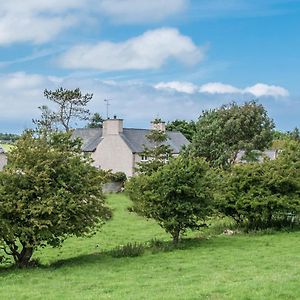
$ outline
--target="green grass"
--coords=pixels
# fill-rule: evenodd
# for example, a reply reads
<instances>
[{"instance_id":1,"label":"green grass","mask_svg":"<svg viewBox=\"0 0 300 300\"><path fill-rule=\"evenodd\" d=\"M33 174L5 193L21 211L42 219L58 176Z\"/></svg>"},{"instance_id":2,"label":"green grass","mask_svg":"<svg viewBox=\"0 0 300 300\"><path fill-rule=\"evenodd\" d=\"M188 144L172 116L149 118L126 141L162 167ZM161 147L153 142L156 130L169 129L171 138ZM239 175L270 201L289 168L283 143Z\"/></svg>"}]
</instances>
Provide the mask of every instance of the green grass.
<instances>
[{"instance_id":1,"label":"green grass","mask_svg":"<svg viewBox=\"0 0 300 300\"><path fill-rule=\"evenodd\" d=\"M9 144L1 144L2 149L3 147L4 152L9 152L13 147L13 145Z\"/></svg>"},{"instance_id":2,"label":"green grass","mask_svg":"<svg viewBox=\"0 0 300 300\"><path fill-rule=\"evenodd\" d=\"M127 211L129 200L121 195L112 195L108 200L114 211L114 219L106 224L98 234L90 238L68 239L61 249L45 248L35 254L40 259L44 267L28 270L0 269L0 299L140 299L300 299L300 232L281 232L274 234L241 234L230 236L214 235L217 231L212 229L205 232L189 234L179 249L152 253L148 248L142 256L117 258L111 256L111 250L126 243L144 243L154 238L167 242L170 238L154 222L145 220Z\"/></svg>"}]
</instances>

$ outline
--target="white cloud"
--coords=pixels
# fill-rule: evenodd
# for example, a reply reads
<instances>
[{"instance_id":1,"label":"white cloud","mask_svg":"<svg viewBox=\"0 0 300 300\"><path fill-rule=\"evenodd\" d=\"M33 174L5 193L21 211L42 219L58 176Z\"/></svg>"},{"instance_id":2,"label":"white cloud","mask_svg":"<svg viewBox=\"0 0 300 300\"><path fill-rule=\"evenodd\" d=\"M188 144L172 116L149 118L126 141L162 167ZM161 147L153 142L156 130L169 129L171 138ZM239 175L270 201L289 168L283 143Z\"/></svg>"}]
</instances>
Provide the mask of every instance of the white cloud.
<instances>
[{"instance_id":1,"label":"white cloud","mask_svg":"<svg viewBox=\"0 0 300 300\"><path fill-rule=\"evenodd\" d=\"M237 93L239 93L241 92L241 90L231 85L224 84L222 83L215 82L211 83L208 83L203 85L199 87L199 91L202 93L217 94Z\"/></svg>"},{"instance_id":2,"label":"white cloud","mask_svg":"<svg viewBox=\"0 0 300 300\"><path fill-rule=\"evenodd\" d=\"M50 0L46 1L36 0L10 0L8 1L1 1L0 6L0 45L5 45L17 42L24 42L43 43L51 40L64 30L77 24L78 24L78 10L82 9L85 5L84 0ZM77 9L77 13L73 12Z\"/></svg>"},{"instance_id":3,"label":"white cloud","mask_svg":"<svg viewBox=\"0 0 300 300\"><path fill-rule=\"evenodd\" d=\"M25 0L4 0L0 2L0 45L7 45L19 42L30 42L38 44L44 43L52 40L67 29L77 26L83 22L93 20L90 24L94 25L98 25L103 18L107 17L119 23L132 23L136 22L143 23L159 21L171 15L181 12L187 5L190 0L153 0L149 1L133 0Z\"/></svg>"},{"instance_id":4,"label":"white cloud","mask_svg":"<svg viewBox=\"0 0 300 300\"><path fill-rule=\"evenodd\" d=\"M247 87L244 91L245 93L249 93L254 95L257 97L266 96L281 97L285 97L289 96L289 92L284 88L279 86L269 85L267 85L262 83L258 83L250 87Z\"/></svg>"},{"instance_id":5,"label":"white cloud","mask_svg":"<svg viewBox=\"0 0 300 300\"><path fill-rule=\"evenodd\" d=\"M189 94L194 94L198 89L199 88L195 85L191 83L187 82L171 81L173 82L161 82L155 85L154 87L157 89L165 89L174 90L178 92L181 92Z\"/></svg>"},{"instance_id":6,"label":"white cloud","mask_svg":"<svg viewBox=\"0 0 300 300\"><path fill-rule=\"evenodd\" d=\"M196 46L190 38L180 34L178 30L171 28L162 28L148 31L141 35L130 39L124 42L115 43L106 41L93 45L79 45L72 48L59 58L59 62L63 67L71 69L92 69L109 71L124 70L134 70L157 69L159 68L170 59L175 59L186 64L194 65L203 59L204 55L204 50Z\"/></svg>"},{"instance_id":7,"label":"white cloud","mask_svg":"<svg viewBox=\"0 0 300 300\"><path fill-rule=\"evenodd\" d=\"M99 7L103 12L106 15L112 18L115 22L120 23L137 23L152 22L159 21L165 18L183 11L188 5L188 0L150 0L146 1L136 0L102 0L99 5Z\"/></svg>"},{"instance_id":8,"label":"white cloud","mask_svg":"<svg viewBox=\"0 0 300 300\"><path fill-rule=\"evenodd\" d=\"M0 101L0 109L1 113L0 124L1 131L16 132L32 126L31 119L39 117L40 113L37 107L44 104L50 105L42 94L45 88L53 90L61 86L68 89L73 89L79 87L83 93L93 93L94 95L89 108L93 111L105 115L106 109L103 99L112 99L110 104L110 116L114 114L125 119L125 126L130 127L148 127L151 119L158 116L167 121L173 120L177 118L190 120L195 119L200 115L202 110L218 107L229 102L231 97L226 97L222 94L199 93L199 92L192 93L179 92L174 89L172 93L163 89L158 89L141 81L137 82L132 81L128 82L123 81L101 80L87 77L71 76L66 78L62 77L53 77L36 74L20 73L12 73L10 74L0 74L0 84L1 88ZM300 105L299 100L295 101L288 97L289 101L270 101L272 97L266 96L260 99L260 102L266 106L271 116L276 116L276 121L285 121L287 113L289 116L290 128L297 126L298 117L297 113ZM251 100L250 94L245 93L236 98L241 102ZM81 126L84 124L78 124L74 126Z\"/></svg>"},{"instance_id":9,"label":"white cloud","mask_svg":"<svg viewBox=\"0 0 300 300\"><path fill-rule=\"evenodd\" d=\"M175 81L177 82L162 82L154 85L155 88L160 89L172 89L177 91L189 94L199 93L210 94L250 94L256 97L289 97L289 92L284 88L279 86L263 84L264 83L258 83L252 86L247 87L243 89L238 88L231 85L221 83L217 82L213 82L202 85L198 87L195 84L186 82L181 82Z\"/></svg>"},{"instance_id":10,"label":"white cloud","mask_svg":"<svg viewBox=\"0 0 300 300\"><path fill-rule=\"evenodd\" d=\"M8 44L16 42L24 42L31 41L35 43L43 43L48 41L52 39L58 35L61 31L75 24L76 20L70 16L71 17L56 17L46 18L26 16L18 17L20 16L6 16L0 20L0 44Z\"/></svg>"},{"instance_id":11,"label":"white cloud","mask_svg":"<svg viewBox=\"0 0 300 300\"><path fill-rule=\"evenodd\" d=\"M1 76L0 81L1 79L1 87L5 89L9 89L13 90L24 89L28 90L34 88L42 86L46 81L45 77L35 74L27 74L23 72L15 72L17 73L13 73L6 75L8 76Z\"/></svg>"}]
</instances>

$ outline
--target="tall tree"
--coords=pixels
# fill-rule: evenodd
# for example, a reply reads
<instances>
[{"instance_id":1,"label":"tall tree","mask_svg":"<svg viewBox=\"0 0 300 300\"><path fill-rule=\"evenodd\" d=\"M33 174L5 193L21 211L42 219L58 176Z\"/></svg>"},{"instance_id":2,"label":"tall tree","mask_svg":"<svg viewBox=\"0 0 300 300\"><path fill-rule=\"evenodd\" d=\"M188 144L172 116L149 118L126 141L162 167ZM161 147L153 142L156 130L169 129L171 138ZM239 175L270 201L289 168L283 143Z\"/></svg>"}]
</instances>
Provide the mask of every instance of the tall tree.
<instances>
[{"instance_id":1,"label":"tall tree","mask_svg":"<svg viewBox=\"0 0 300 300\"><path fill-rule=\"evenodd\" d=\"M144 146L144 151L139 155L147 159L139 163L137 169L138 173L148 174L148 175L158 170L161 166L165 165L169 158L172 154L172 150L170 146L166 143L168 139L168 137L166 133L160 130L155 129L150 131L150 132L147 136L148 144Z\"/></svg>"},{"instance_id":2,"label":"tall tree","mask_svg":"<svg viewBox=\"0 0 300 300\"><path fill-rule=\"evenodd\" d=\"M196 123L193 121L179 120L177 119L173 121L168 123L167 122L166 129L169 131L178 131L180 132L191 142L194 135L196 131Z\"/></svg>"},{"instance_id":3,"label":"tall tree","mask_svg":"<svg viewBox=\"0 0 300 300\"><path fill-rule=\"evenodd\" d=\"M102 128L104 119L102 117L99 113L95 112L97 113L95 113L90 117L89 122L87 125L87 128Z\"/></svg>"},{"instance_id":4,"label":"tall tree","mask_svg":"<svg viewBox=\"0 0 300 300\"><path fill-rule=\"evenodd\" d=\"M251 101L241 105L234 103L225 105L220 108L203 112L196 125L196 133L190 146L189 151L194 155L204 157L214 166L221 166L226 168L235 161L238 153L241 149L246 150L246 153L255 150L263 150L270 146L273 138L273 131L274 125L273 120L269 118L267 112L263 106L255 101Z\"/></svg>"},{"instance_id":5,"label":"tall tree","mask_svg":"<svg viewBox=\"0 0 300 300\"><path fill-rule=\"evenodd\" d=\"M41 118L33 121L39 129L43 128L47 130L52 129L56 127L62 127L65 131L69 131L71 127L72 122L77 119L82 120L88 120L89 116L89 110L87 109L87 105L92 98L94 94L82 94L79 88L72 90L65 89L61 87L53 91L45 89L44 96L49 100L56 105L56 110L52 111L49 107L45 105L41 107L39 107L42 113Z\"/></svg>"},{"instance_id":6,"label":"tall tree","mask_svg":"<svg viewBox=\"0 0 300 300\"><path fill-rule=\"evenodd\" d=\"M37 249L46 245L59 246L69 236L82 236L91 233L106 220L110 217L110 210L106 207L101 187L102 175L97 169L91 166L90 158L81 155L81 141L73 140L70 133L53 132L36 136L31 130L21 136L8 156L8 165L0 174L0 249L13 258L17 266L24 267L30 265L33 252Z\"/></svg>"}]
</instances>

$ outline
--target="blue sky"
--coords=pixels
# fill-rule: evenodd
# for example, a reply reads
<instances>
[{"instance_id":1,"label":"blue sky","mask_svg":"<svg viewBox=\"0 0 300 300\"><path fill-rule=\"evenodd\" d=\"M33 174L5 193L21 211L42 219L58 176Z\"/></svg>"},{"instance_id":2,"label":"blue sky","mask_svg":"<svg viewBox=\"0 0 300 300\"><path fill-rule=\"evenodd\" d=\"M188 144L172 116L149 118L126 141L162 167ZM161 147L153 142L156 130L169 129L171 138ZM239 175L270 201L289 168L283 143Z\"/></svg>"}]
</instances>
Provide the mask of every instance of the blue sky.
<instances>
[{"instance_id":1,"label":"blue sky","mask_svg":"<svg viewBox=\"0 0 300 300\"><path fill-rule=\"evenodd\" d=\"M0 132L19 132L31 126L31 119L39 116L38 106L47 103L43 96L43 89L70 88L80 87L82 91L95 94L89 108L105 116L105 98L111 99L110 114L124 118L126 127L147 127L151 119L158 116L167 121L177 119L196 119L203 109L213 108L232 101L243 102L254 98L264 105L280 130L291 130L300 124L300 86L299 81L300 59L300 0L112 0L12 0L0 2L0 107L1 111Z\"/></svg>"}]
</instances>

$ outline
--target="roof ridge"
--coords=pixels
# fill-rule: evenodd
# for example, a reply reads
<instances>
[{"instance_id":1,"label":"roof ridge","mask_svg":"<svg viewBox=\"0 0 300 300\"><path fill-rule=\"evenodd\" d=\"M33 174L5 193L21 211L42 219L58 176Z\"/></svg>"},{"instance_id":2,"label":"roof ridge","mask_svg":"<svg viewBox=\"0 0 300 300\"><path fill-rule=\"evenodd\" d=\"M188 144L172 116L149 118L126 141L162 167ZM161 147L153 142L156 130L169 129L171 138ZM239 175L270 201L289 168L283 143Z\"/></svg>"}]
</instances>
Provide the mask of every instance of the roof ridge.
<instances>
[{"instance_id":1,"label":"roof ridge","mask_svg":"<svg viewBox=\"0 0 300 300\"><path fill-rule=\"evenodd\" d=\"M125 127L122 129L126 129L137 130L148 130L148 131L152 129L137 128L135 128L129 127L130 128Z\"/></svg>"}]
</instances>

